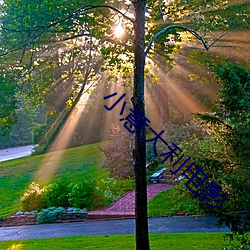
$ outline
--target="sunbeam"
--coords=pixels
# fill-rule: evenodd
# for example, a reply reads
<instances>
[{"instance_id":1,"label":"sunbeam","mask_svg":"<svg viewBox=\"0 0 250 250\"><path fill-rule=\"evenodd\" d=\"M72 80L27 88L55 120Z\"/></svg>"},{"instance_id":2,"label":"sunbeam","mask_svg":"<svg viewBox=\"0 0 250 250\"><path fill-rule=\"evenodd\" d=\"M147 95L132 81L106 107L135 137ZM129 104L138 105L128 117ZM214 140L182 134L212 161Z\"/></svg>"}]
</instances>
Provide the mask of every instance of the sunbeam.
<instances>
[{"instance_id":1,"label":"sunbeam","mask_svg":"<svg viewBox=\"0 0 250 250\"><path fill-rule=\"evenodd\" d=\"M56 171L59 165L59 163L63 156L64 150L65 149L66 149L70 142L73 134L81 116L81 114L85 107L89 96L87 93L85 93L77 105L73 110L65 123L49 149L49 152L54 152L52 153L48 153L42 162L42 163L36 174L35 179L40 183L48 183Z\"/></svg>"}]
</instances>

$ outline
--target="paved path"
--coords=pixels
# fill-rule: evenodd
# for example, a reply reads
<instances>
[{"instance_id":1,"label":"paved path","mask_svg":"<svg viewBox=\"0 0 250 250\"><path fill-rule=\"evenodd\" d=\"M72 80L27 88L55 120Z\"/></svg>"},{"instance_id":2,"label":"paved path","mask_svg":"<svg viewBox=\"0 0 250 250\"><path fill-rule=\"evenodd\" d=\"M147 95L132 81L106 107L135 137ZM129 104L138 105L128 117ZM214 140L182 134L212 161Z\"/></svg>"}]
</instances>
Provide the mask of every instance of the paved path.
<instances>
[{"instance_id":1,"label":"paved path","mask_svg":"<svg viewBox=\"0 0 250 250\"><path fill-rule=\"evenodd\" d=\"M135 214L135 191L130 191L117 200L105 209L93 211L89 212L88 215L91 219L95 216L99 216L100 218L100 215L104 217L113 216L134 216ZM150 200L156 195L165 190L170 188L171 186L172 185L164 184L157 184L153 185L149 185L147 188L147 196L148 200Z\"/></svg>"},{"instance_id":2,"label":"paved path","mask_svg":"<svg viewBox=\"0 0 250 250\"><path fill-rule=\"evenodd\" d=\"M14 148L0 149L0 162L19 158L29 156L31 155L32 151L35 146L33 145L29 145L27 146L16 147Z\"/></svg>"},{"instance_id":3,"label":"paved path","mask_svg":"<svg viewBox=\"0 0 250 250\"><path fill-rule=\"evenodd\" d=\"M87 235L85 236L95 235L128 234L135 234L135 223L134 219L129 219L127 220L116 220L88 222L67 223L26 226L12 227L0 228L0 241L17 240L30 239L45 238L68 237L66 236ZM211 217L207 218L191 216L185 216L181 217L175 216L174 217L156 218L149 218L149 229L150 233L183 232L227 232L230 230L226 227L221 227L220 230L215 226L216 222L216 219Z\"/></svg>"}]
</instances>

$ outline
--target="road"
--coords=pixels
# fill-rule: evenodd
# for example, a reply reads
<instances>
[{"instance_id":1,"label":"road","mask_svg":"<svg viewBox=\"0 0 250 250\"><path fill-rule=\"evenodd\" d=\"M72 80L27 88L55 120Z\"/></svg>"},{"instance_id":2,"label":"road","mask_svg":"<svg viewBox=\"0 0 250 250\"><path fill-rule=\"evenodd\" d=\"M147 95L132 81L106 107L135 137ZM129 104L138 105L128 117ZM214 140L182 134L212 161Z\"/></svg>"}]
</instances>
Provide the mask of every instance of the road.
<instances>
[{"instance_id":1,"label":"road","mask_svg":"<svg viewBox=\"0 0 250 250\"><path fill-rule=\"evenodd\" d=\"M10 160L19 158L24 157L31 155L32 151L33 150L35 146L33 145L27 145L29 146L13 147L15 148L0 149L0 162Z\"/></svg>"},{"instance_id":2,"label":"road","mask_svg":"<svg viewBox=\"0 0 250 250\"><path fill-rule=\"evenodd\" d=\"M94 235L128 234L135 234L135 223L134 219L129 219L127 220L115 220L103 221L85 222L53 224L46 224L29 226L9 227L4 227L0 228L0 241L17 240L47 238L65 237L70 236L83 235L87 236ZM155 218L149 218L149 233L186 232L227 232L230 230L226 227L222 227L219 229L215 226L216 222L216 219L211 217L207 218L192 216L173 216L175 217Z\"/></svg>"}]
</instances>

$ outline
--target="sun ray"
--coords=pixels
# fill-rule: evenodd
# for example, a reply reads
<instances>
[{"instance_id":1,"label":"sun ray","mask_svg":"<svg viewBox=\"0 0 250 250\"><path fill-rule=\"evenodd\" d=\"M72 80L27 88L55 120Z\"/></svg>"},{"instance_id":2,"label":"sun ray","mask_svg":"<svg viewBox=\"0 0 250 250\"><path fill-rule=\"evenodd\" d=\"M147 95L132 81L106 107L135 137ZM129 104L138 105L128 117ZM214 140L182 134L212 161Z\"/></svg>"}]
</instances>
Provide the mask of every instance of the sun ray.
<instances>
[{"instance_id":1,"label":"sun ray","mask_svg":"<svg viewBox=\"0 0 250 250\"><path fill-rule=\"evenodd\" d=\"M84 109L86 105L89 96L86 92L82 97L78 104L76 105L57 136L53 142L51 146L48 151L49 152L44 159L41 164L41 165L36 173L35 178L39 183L43 183L44 184L49 182L51 178L55 173L59 165L59 163L63 156L64 151L68 146L72 138L72 136L78 123L81 116L81 113Z\"/></svg>"}]
</instances>

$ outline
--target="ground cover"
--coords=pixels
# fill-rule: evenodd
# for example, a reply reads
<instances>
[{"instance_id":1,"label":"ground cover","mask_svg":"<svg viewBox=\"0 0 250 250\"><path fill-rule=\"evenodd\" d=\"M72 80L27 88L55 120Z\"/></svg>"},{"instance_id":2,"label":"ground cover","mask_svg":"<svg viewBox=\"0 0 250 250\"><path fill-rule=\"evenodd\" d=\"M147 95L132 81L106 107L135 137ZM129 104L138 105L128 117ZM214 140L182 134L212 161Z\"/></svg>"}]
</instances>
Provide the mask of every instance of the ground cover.
<instances>
[{"instance_id":1,"label":"ground cover","mask_svg":"<svg viewBox=\"0 0 250 250\"><path fill-rule=\"evenodd\" d=\"M134 235L108 235L104 236L78 236L63 238L42 239L30 240L14 241L0 242L0 249L7 250L45 250L49 249L51 250L55 249L57 250L68 249L72 250L85 249L87 250L92 249L101 249L103 250L118 249L122 250L135 249L135 244ZM150 244L152 250L166 250L164 249L173 250L220 250L224 247L229 245L227 241L224 241L223 236L226 233L167 233L163 234L150 234Z\"/></svg>"}]
</instances>

